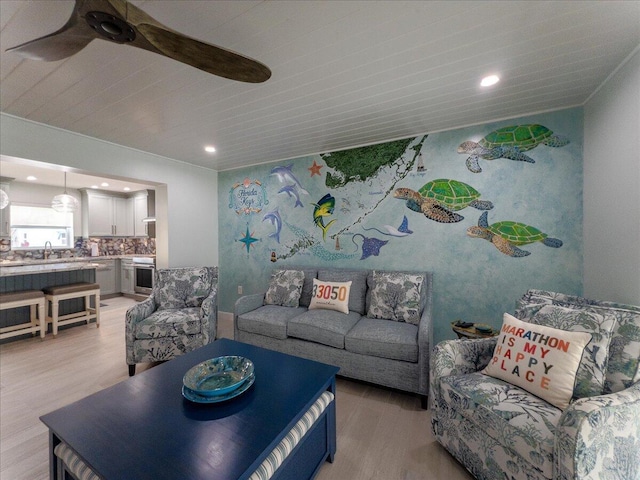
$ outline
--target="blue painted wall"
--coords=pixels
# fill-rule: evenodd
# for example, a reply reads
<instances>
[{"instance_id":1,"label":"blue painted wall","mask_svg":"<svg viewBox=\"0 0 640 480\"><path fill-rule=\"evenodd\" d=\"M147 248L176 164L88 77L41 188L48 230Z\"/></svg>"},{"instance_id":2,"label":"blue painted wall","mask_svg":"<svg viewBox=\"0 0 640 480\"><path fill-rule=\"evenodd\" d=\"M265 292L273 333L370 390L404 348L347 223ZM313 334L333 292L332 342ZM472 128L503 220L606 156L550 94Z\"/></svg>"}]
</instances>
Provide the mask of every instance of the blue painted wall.
<instances>
[{"instance_id":1,"label":"blue painted wall","mask_svg":"<svg viewBox=\"0 0 640 480\"><path fill-rule=\"evenodd\" d=\"M583 286L582 194L583 176L583 110L575 108L420 136L408 140L402 153L391 163L361 181L355 178L338 187L327 187L327 173L340 177L340 173L328 166L331 155L315 155L249 168L219 173L219 253L220 283L219 306L221 311L232 312L240 284L245 294L264 291L272 268L290 265L303 265L371 269L425 270L434 272L434 341L453 338L449 323L457 318L500 326L503 312L513 312L515 300L530 287L581 295ZM561 248L551 248L539 243L520 246L531 254L520 259L505 255L486 240L467 236L467 228L477 225L482 212L470 206L456 212L465 218L457 223L438 223L407 207L406 201L394 197L394 190L402 187L417 191L429 181L441 178L452 179L469 184L481 193L481 200L490 200L495 207L488 211L488 223L511 220L535 227L563 242ZM542 144L526 152L536 162L528 163L506 159L480 160L481 173L472 173L464 163L468 155L457 153L458 145L467 140L477 141L499 127L540 123L571 142L557 149ZM328 226L325 239L314 218L315 205L327 194L335 199L335 207L325 211L321 221ZM289 194L280 190L296 181L271 172L289 165L297 183ZM406 215L410 235L392 236L388 227L399 228ZM282 222L278 243L274 235L278 225L264 215L277 210ZM390 142L371 150L396 147L403 142ZM419 153L426 170L417 171ZM355 160L365 165L369 164L366 157ZM346 170L351 173L358 169L357 163ZM295 206L297 193L302 205ZM341 249L336 250L336 235Z\"/></svg>"}]
</instances>

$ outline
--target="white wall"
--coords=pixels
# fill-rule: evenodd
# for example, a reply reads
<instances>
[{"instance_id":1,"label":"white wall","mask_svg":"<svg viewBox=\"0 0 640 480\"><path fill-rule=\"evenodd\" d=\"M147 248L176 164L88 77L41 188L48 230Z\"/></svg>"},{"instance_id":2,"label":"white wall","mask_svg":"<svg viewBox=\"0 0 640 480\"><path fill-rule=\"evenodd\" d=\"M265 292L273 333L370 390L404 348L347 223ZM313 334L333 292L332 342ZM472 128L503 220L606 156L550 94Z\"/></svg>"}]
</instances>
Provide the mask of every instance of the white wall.
<instances>
[{"instance_id":1,"label":"white wall","mask_svg":"<svg viewBox=\"0 0 640 480\"><path fill-rule=\"evenodd\" d=\"M640 305L640 47L633 56L603 86L585 106L584 169L584 292L585 297Z\"/></svg>"},{"instance_id":2,"label":"white wall","mask_svg":"<svg viewBox=\"0 0 640 480\"><path fill-rule=\"evenodd\" d=\"M137 179L151 183L158 182L167 185L156 190L156 214L166 216L166 221L159 225L156 238L158 267L218 265L218 218L217 209L218 183L216 171L194 166L163 157L124 147L5 114L0 114L0 153L10 156L66 166L101 175L114 175Z\"/></svg>"}]
</instances>

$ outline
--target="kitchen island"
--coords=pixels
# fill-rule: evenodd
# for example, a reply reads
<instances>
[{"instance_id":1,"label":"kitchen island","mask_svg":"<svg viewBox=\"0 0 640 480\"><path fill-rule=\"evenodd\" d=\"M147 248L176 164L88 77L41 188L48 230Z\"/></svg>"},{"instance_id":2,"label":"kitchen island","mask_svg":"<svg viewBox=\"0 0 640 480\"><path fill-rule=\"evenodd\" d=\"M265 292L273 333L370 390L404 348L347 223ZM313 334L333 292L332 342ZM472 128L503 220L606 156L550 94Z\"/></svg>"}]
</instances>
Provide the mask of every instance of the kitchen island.
<instances>
[{"instance_id":1,"label":"kitchen island","mask_svg":"<svg viewBox=\"0 0 640 480\"><path fill-rule=\"evenodd\" d=\"M57 286L62 286L80 282L94 283L96 276L96 265L86 258L64 259L24 262L7 262L0 264L0 293L7 293L25 290L41 290L48 287ZM24 323L29 319L29 307L0 311L0 328ZM60 303L60 316L70 313L83 310L83 299L71 299ZM17 339L21 337L15 337L9 340Z\"/></svg>"}]
</instances>

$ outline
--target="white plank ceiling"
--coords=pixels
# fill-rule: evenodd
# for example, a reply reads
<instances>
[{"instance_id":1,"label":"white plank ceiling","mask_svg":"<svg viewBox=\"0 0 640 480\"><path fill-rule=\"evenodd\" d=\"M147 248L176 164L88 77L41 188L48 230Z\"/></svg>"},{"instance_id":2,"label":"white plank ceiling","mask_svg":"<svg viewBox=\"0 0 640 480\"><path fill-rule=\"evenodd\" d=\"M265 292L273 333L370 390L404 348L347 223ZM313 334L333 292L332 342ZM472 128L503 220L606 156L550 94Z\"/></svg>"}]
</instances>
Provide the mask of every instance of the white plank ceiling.
<instances>
[{"instance_id":1,"label":"white plank ceiling","mask_svg":"<svg viewBox=\"0 0 640 480\"><path fill-rule=\"evenodd\" d=\"M273 76L263 84L247 84L218 77L144 50L97 40L72 57L52 63L27 60L4 50L61 28L72 11L74 1L0 1L0 105L3 112L218 171L406 137L531 113L582 105L640 44L640 1L242 1L137 1L133 2L163 24L188 36L242 53L269 65ZM478 86L481 76L497 72L503 80L492 89L482 90ZM202 151L207 143L217 146L214 156Z\"/></svg>"}]
</instances>

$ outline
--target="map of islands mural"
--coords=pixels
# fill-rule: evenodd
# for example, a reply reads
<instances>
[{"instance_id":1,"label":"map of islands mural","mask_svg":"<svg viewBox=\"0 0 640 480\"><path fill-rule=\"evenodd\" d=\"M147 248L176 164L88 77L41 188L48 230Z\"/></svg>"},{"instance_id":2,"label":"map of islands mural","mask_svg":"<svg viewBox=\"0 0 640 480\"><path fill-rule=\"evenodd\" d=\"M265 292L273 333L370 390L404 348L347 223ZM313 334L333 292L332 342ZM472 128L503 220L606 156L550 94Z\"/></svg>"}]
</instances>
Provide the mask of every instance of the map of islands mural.
<instances>
[{"instance_id":1,"label":"map of islands mural","mask_svg":"<svg viewBox=\"0 0 640 480\"><path fill-rule=\"evenodd\" d=\"M314 158L311 165L307 167L309 178L322 177L321 170L325 168L324 186L327 190L315 201L303 184L307 179L303 168L293 163L271 167L269 181L277 180L276 200L280 206L263 214L262 221L270 223L274 229L268 236L278 244L270 255L271 261L290 258L302 251L308 251L320 260L327 261L378 256L391 239L378 238L379 235L401 238L413 233L408 226L409 220L422 221L417 213L432 221L447 224L460 223L465 217L457 212L469 207L484 211L475 225L466 229L466 236L488 240L499 252L514 258L528 256L531 252L518 247L536 242L555 248L563 246L562 241L522 222L505 220L489 224L487 211L494 209L494 202L480 198L482 194L471 185L453 178L439 178L428 181L416 190L398 185L413 171L422 173L426 172L422 148L428 136L424 136L319 155L321 161ZM457 152L470 154L465 163L469 171L480 174L479 159L490 160L503 158L535 164L534 159L523 153L541 144L553 147L566 146L570 141L540 124L508 125L491 132L477 142L467 140L458 145ZM262 208L270 202L261 181L245 179L234 184L230 193L230 208L248 215L262 213ZM366 227L362 225L367 217L375 218L376 208L388 198L402 200L406 208L413 213L403 215L398 227L383 224ZM252 242L259 241L248 229L239 240L249 252ZM309 208L309 222L290 215L290 210ZM280 247L283 228L292 234L293 238ZM334 245L326 245L329 239Z\"/></svg>"},{"instance_id":2,"label":"map of islands mural","mask_svg":"<svg viewBox=\"0 0 640 480\"><path fill-rule=\"evenodd\" d=\"M413 169L422 144L427 137L414 138L320 155L323 164L314 159L312 164L308 167L309 177L321 177L320 172L323 167L327 168L324 180L325 192L317 199L313 198L305 186L304 169L290 164L273 166L269 173L269 181L276 184L275 193L278 207L262 214L261 221L271 225L274 229L267 237L275 241L271 259L284 260L306 250L322 261L358 258L363 260L373 255L377 256L389 241L364 232L375 230L383 235L401 237L409 234L406 216L400 218L398 227L385 224L369 228L362 228L362 232L354 232L354 228L375 211L378 204L390 195L397 183L407 176ZM234 184L230 193L230 208L249 214L261 214L263 210L257 205L265 205L273 201L259 195L256 186L262 186L264 182L245 180ZM245 244L248 252L253 233L249 236L248 229L239 241ZM302 218L296 213L297 209L308 211ZM341 246L340 237L347 241L347 245ZM284 228L287 240L282 242Z\"/></svg>"}]
</instances>

